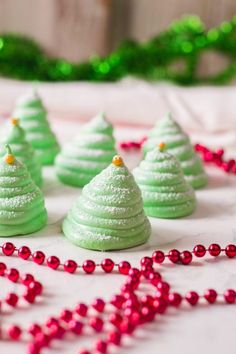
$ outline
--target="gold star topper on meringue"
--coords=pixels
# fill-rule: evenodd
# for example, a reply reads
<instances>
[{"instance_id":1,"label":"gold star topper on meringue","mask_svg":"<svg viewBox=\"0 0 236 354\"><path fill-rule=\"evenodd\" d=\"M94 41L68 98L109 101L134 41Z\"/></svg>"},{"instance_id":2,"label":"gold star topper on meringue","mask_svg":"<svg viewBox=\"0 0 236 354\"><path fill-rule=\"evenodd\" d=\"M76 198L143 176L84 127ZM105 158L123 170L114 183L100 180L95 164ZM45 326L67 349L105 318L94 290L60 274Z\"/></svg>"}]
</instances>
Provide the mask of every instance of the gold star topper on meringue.
<instances>
[{"instance_id":1,"label":"gold star topper on meringue","mask_svg":"<svg viewBox=\"0 0 236 354\"><path fill-rule=\"evenodd\" d=\"M166 146L167 145L163 142L160 142L157 146L160 151L163 152L165 150Z\"/></svg>"},{"instance_id":2,"label":"gold star topper on meringue","mask_svg":"<svg viewBox=\"0 0 236 354\"><path fill-rule=\"evenodd\" d=\"M12 119L11 117L11 124L15 126L19 124L19 119L13 117Z\"/></svg>"},{"instance_id":3,"label":"gold star topper on meringue","mask_svg":"<svg viewBox=\"0 0 236 354\"><path fill-rule=\"evenodd\" d=\"M12 153L10 146L8 144L6 145L5 146L6 152L7 152L4 158L5 162L8 164L13 164L15 160L15 158L13 154Z\"/></svg>"},{"instance_id":4,"label":"gold star topper on meringue","mask_svg":"<svg viewBox=\"0 0 236 354\"><path fill-rule=\"evenodd\" d=\"M123 164L123 160L121 156L117 155L115 155L112 160L112 163L116 166L122 166Z\"/></svg>"}]
</instances>

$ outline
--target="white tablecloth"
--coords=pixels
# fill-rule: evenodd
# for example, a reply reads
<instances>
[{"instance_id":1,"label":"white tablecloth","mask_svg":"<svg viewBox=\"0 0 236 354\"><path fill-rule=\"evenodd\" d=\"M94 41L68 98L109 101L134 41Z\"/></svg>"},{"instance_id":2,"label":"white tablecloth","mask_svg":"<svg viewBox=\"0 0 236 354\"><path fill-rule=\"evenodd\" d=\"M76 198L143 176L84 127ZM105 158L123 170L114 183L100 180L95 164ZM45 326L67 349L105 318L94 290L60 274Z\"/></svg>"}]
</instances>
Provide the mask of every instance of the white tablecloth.
<instances>
[{"instance_id":1,"label":"white tablecloth","mask_svg":"<svg viewBox=\"0 0 236 354\"><path fill-rule=\"evenodd\" d=\"M46 168L44 172L45 178L44 189L49 218L47 227L33 236L17 237L10 239L18 246L26 244L33 250L41 249L48 255L58 255L62 261L71 258L77 260L81 264L85 259L92 258L98 262L108 256L117 261L127 259L135 266L143 254L151 255L154 249L160 248L166 251L171 248L190 249L197 243L208 245L212 242L219 242L222 246L236 242L236 177L227 175L213 168L209 169L210 182L207 188L197 192L198 206L193 215L179 220L171 220L151 219L153 231L152 236L147 244L137 248L118 252L106 253L94 252L78 248L69 243L61 234L61 223L72 203L79 194L79 190L61 185L55 178L53 168ZM165 316L157 318L156 322L145 326L132 338L128 340L121 353L140 354L145 352L170 354L174 353L189 354L210 353L221 354L235 354L235 306L213 305L190 309L186 306L181 310L172 310ZM32 272L45 286L45 294L38 304L14 311L8 316L2 316L1 323L4 327L7 323L18 323L24 326L33 321L41 323L48 315L56 315L62 307L70 308L80 301L91 301L94 296L103 296L107 299L118 289L123 280L122 276L98 274L87 276L82 274L74 275L66 275L62 272L54 272L44 267L40 267L30 262L21 261L14 257L10 259L0 255L0 261L5 261L10 268L16 266L23 272ZM220 257L216 259L194 260L193 264L187 267L167 265L161 268L162 273L170 282L176 291L184 292L191 289L201 292L205 289L212 287L221 292L227 288L236 287L236 259L230 260ZM62 143L74 135L80 125L73 120L55 119L55 111L52 120L54 130ZM55 343L54 349L44 350L44 354L55 353L76 353L81 346L91 345L91 337L76 340ZM8 112L14 96L25 84L11 84L3 93L2 82L0 86L3 111ZM136 138L146 134L146 128L132 129L119 126L116 131L117 140L132 137ZM0 353L19 354L26 352L24 344L15 344L5 341L0 341ZM140 157L138 153L124 153L125 160L130 168L137 164ZM3 278L0 293L2 298L9 289L17 290L19 286L10 284ZM157 116L159 111L149 110L146 116L149 124ZM108 111L114 117L122 116L122 110L120 106L120 115L114 110ZM218 137L211 137L217 147L220 143ZM45 96L50 85L40 88ZM130 102L134 110L141 118L141 112ZM231 132L221 130L220 134L228 136ZM76 96L70 84L68 90ZM80 91L77 99L82 102ZM55 87L55 96L59 89ZM65 89L64 96L69 93ZM220 103L216 99L215 106ZM201 137L195 135L195 140ZM53 101L53 90L51 96ZM208 101L206 96L204 102Z\"/></svg>"}]
</instances>

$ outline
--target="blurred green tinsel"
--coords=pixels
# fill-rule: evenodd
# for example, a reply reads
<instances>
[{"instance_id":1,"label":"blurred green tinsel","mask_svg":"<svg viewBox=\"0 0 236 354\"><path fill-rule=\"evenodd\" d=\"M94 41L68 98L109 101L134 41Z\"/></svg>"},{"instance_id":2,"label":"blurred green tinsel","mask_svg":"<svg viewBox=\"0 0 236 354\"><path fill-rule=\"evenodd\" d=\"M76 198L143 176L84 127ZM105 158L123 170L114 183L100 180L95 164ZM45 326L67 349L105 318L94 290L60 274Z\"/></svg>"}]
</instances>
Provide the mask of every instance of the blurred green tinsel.
<instances>
[{"instance_id":1,"label":"blurred green tinsel","mask_svg":"<svg viewBox=\"0 0 236 354\"><path fill-rule=\"evenodd\" d=\"M72 63L66 60L51 58L45 54L41 48L33 41L20 35L6 34L0 36L0 75L24 80L39 81L73 81L77 80L96 81L113 81L118 80L126 76L131 75L152 81L159 80L169 80L179 84L188 85L202 83L224 84L233 79L236 74L236 15L231 21L223 22L219 27L206 30L204 25L197 16L187 16L171 24L170 28L143 44L131 40L123 43L114 51L105 58L93 57L86 62L78 63ZM198 70L199 61L203 52L214 51L225 55L230 63L220 72L212 76L203 77L199 75ZM181 62L183 68L174 67Z\"/></svg>"}]
</instances>

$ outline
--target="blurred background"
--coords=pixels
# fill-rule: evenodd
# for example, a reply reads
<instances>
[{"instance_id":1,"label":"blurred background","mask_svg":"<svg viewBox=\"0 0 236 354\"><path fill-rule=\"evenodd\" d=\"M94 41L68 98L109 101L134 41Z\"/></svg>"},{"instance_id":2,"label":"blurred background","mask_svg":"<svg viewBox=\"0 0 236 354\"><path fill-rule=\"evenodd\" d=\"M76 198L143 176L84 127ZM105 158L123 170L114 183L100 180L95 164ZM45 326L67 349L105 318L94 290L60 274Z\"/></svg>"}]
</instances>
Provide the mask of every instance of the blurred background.
<instances>
[{"instance_id":1,"label":"blurred background","mask_svg":"<svg viewBox=\"0 0 236 354\"><path fill-rule=\"evenodd\" d=\"M111 0L0 0L0 32L14 32L32 37L46 49L49 54L75 61L85 59L94 54L106 55L124 39L131 38L144 41L168 27L172 21L177 19L186 14L199 15L203 22L209 27L217 26L224 20L229 20L236 12L236 0Z\"/></svg>"}]
</instances>

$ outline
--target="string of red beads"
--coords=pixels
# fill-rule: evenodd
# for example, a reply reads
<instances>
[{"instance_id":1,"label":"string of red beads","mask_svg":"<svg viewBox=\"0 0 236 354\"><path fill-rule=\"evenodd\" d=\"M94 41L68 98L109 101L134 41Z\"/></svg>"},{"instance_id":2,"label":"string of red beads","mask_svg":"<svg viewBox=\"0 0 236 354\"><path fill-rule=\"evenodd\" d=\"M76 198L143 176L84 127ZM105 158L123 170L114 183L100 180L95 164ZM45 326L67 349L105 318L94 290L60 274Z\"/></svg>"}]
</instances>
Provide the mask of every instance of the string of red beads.
<instances>
[{"instance_id":1,"label":"string of red beads","mask_svg":"<svg viewBox=\"0 0 236 354\"><path fill-rule=\"evenodd\" d=\"M231 173L236 174L236 162L234 158L226 159L224 156L225 152L222 148L214 150L212 150L202 144L197 143L194 147L195 147L196 152L200 154L202 159L204 163L213 164L227 173ZM138 150L140 149L147 138L143 137L138 141L134 141L130 140L126 141L123 141L119 143L119 148L127 151L135 149Z\"/></svg>"},{"instance_id":2,"label":"string of red beads","mask_svg":"<svg viewBox=\"0 0 236 354\"><path fill-rule=\"evenodd\" d=\"M19 340L26 335L30 335L28 350L28 354L39 354L43 348L48 347L53 340L63 339L67 333L79 336L86 332L85 328L92 330L96 333L100 333L101 337L94 342L94 350L98 353L106 353L111 345L121 345L123 336L132 334L137 327L147 322L153 321L156 315L164 314L169 306L178 307L183 303L195 306L201 301L205 301L210 304L214 304L217 300L232 304L236 302L236 292L232 289L228 289L223 293L219 295L215 289L207 289L203 294L199 294L195 291L190 291L183 295L172 291L170 284L166 282L162 275L154 269L155 264L159 265L166 261L176 264L189 265L194 257L201 258L208 254L209 256L216 257L223 254L229 258L236 258L236 245L230 244L223 248L214 243L207 248L203 245L197 245L190 251L186 250L182 251L173 249L166 253L159 250L154 251L152 255L143 257L140 261L140 268L131 267L129 261L123 261L116 263L112 260L107 258L98 264L91 260L86 260L80 266L75 260L69 260L63 263L56 255L48 257L41 251L32 252L28 247L23 246L18 249L10 241L0 246L3 255L8 256L16 255L20 258L31 260L40 265L45 265L54 270L59 269L69 273L75 272L78 268L83 269L84 273L91 274L97 269L102 269L106 273L110 273L115 269L121 274L125 275L126 279L119 293L114 295L108 302L98 297L89 305L82 303L77 304L73 309L64 309L55 317L50 317L41 325L34 323L26 330L19 326L11 325L4 333L10 340ZM29 274L20 277L17 270L6 270L4 263L0 263L1 272L12 281L20 281L37 296L42 293L42 285ZM139 290L141 282L148 282L153 289L144 294ZM79 354L92 354L87 349L78 351ZM114 327L106 331L108 323Z\"/></svg>"}]
</instances>

